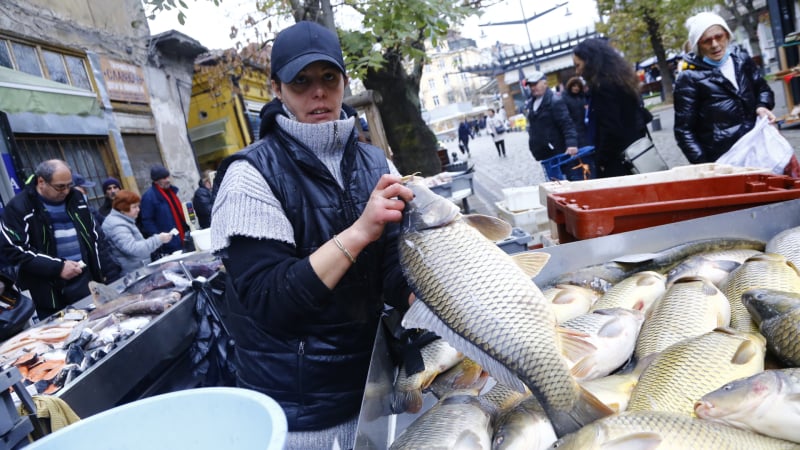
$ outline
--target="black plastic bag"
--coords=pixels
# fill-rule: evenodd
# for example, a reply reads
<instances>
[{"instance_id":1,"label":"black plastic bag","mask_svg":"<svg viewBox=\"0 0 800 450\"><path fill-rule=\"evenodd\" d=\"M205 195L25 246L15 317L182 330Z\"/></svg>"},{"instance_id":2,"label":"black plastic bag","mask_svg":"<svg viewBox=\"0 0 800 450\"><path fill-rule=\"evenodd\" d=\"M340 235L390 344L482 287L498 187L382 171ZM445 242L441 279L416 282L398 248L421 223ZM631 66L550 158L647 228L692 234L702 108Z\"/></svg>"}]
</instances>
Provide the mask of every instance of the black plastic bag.
<instances>
[{"instance_id":1,"label":"black plastic bag","mask_svg":"<svg viewBox=\"0 0 800 450\"><path fill-rule=\"evenodd\" d=\"M29 319L31 318L35 310L35 305L32 299L22 294L14 285L12 280L0 273L0 282L5 286L0 297L0 341L5 340L17 334L27 327Z\"/></svg>"},{"instance_id":2,"label":"black plastic bag","mask_svg":"<svg viewBox=\"0 0 800 450\"><path fill-rule=\"evenodd\" d=\"M198 325L198 330L189 351L193 366L193 375L200 379L201 386L221 386L236 387L236 371L233 361L234 341L223 322L223 316L217 306L217 302L224 301L225 272L218 272L209 282L200 278L193 280L192 286L196 294L195 315Z\"/></svg>"}]
</instances>

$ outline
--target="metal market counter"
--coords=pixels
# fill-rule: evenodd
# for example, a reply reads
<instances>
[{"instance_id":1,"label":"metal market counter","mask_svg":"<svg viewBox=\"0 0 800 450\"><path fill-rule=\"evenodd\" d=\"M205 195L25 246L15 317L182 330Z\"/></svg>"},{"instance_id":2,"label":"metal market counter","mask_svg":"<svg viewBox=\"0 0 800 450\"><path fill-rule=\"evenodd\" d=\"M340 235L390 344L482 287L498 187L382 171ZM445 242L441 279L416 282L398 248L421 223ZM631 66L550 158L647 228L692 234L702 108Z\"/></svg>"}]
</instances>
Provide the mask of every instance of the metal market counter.
<instances>
[{"instance_id":1,"label":"metal market counter","mask_svg":"<svg viewBox=\"0 0 800 450\"><path fill-rule=\"evenodd\" d=\"M127 339L117 343L114 349L54 394L63 400L82 418L110 409L121 404L157 394L196 386L198 380L193 379L188 350L194 339L198 326L194 313L196 293L191 287L183 290L181 300L157 316L142 329ZM183 261L201 261L214 258L208 253L197 252ZM157 272L163 265L141 269L137 275L141 277ZM86 307L93 302L90 296L73 305L78 308ZM122 279L110 285L119 289L124 285Z\"/></svg>"},{"instance_id":2,"label":"metal market counter","mask_svg":"<svg viewBox=\"0 0 800 450\"><path fill-rule=\"evenodd\" d=\"M562 274L595 264L600 264L625 255L654 253L682 243L701 239L728 238L756 239L766 241L785 229L800 226L800 200L791 200L747 209L649 228L547 247L534 251L550 253L551 259L533 281L539 286L545 286ZM396 370L391 361L387 345L387 330L382 324L378 331L358 424L355 449L383 450L387 448L406 427L435 403L436 399L431 393L425 393L423 409L417 414L406 413L394 415L390 413L392 386Z\"/></svg>"}]
</instances>

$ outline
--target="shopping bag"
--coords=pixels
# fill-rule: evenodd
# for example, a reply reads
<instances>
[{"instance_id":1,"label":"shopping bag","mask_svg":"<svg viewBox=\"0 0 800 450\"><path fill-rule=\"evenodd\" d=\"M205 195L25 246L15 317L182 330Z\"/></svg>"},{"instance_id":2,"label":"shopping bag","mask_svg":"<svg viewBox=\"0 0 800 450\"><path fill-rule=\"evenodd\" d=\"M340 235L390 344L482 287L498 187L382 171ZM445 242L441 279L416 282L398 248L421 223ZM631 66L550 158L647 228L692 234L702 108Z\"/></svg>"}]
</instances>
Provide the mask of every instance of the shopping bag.
<instances>
[{"instance_id":1,"label":"shopping bag","mask_svg":"<svg viewBox=\"0 0 800 450\"><path fill-rule=\"evenodd\" d=\"M505 133L506 129L505 125L502 124L495 126L495 130L496 134L501 134Z\"/></svg>"},{"instance_id":2,"label":"shopping bag","mask_svg":"<svg viewBox=\"0 0 800 450\"><path fill-rule=\"evenodd\" d=\"M648 131L643 137L635 141L624 150L625 163L632 168L632 172L636 174L646 173L667 170L668 166L656 149L655 145Z\"/></svg>"},{"instance_id":3,"label":"shopping bag","mask_svg":"<svg viewBox=\"0 0 800 450\"><path fill-rule=\"evenodd\" d=\"M766 168L777 174L783 174L785 168L794 154L792 146L765 117L759 117L753 129L744 135L725 153L715 162L740 167L747 167Z\"/></svg>"}]
</instances>

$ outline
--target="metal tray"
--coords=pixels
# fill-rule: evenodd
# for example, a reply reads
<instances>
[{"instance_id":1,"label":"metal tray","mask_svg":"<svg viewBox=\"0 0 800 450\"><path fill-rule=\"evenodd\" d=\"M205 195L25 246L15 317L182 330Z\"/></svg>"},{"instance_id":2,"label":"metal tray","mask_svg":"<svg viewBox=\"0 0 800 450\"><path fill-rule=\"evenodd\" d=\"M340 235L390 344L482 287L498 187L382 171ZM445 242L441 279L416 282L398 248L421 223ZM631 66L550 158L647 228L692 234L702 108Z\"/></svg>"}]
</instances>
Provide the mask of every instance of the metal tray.
<instances>
[{"instance_id":1,"label":"metal tray","mask_svg":"<svg viewBox=\"0 0 800 450\"><path fill-rule=\"evenodd\" d=\"M688 241L713 238L739 238L767 240L783 230L800 225L800 199L783 202L649 228L548 247L534 251L550 253L551 257L548 263L534 280L539 286L543 286L560 275L590 265L602 263L627 254L656 252ZM391 415L388 408L395 371L388 352L385 327L381 325L378 330L358 424L355 449L386 450L391 443L406 427L435 403L435 398L431 393L426 394L423 408L419 413Z\"/></svg>"}]
</instances>

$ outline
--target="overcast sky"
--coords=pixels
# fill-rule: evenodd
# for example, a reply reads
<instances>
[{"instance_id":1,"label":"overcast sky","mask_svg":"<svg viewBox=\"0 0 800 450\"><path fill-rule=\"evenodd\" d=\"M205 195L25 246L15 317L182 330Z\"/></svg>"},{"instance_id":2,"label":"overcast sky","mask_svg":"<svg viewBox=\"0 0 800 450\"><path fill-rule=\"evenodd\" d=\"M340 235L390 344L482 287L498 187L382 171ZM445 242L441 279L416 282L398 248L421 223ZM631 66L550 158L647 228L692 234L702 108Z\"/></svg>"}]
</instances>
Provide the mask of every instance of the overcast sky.
<instances>
[{"instance_id":1,"label":"overcast sky","mask_svg":"<svg viewBox=\"0 0 800 450\"><path fill-rule=\"evenodd\" d=\"M499 40L504 43L528 44L528 37L524 24L497 26L478 26L482 24L518 20L524 16L530 17L563 2L568 4L526 24L533 42L563 33L593 25L597 20L597 12L595 0L538 0L534 2L527 0L507 0L487 9L482 17L473 16L466 21L462 30L462 34L477 41L479 48L489 47ZM235 43L229 37L231 26L243 29L243 24L248 12L254 11L254 0L223 0L218 7L208 0L188 2L188 6L186 25L182 26L177 22L177 13L173 11L163 12L149 23L152 35L172 29L179 31L195 39L210 49L230 48ZM291 24L276 24L279 30ZM265 31L267 26L261 25Z\"/></svg>"}]
</instances>

